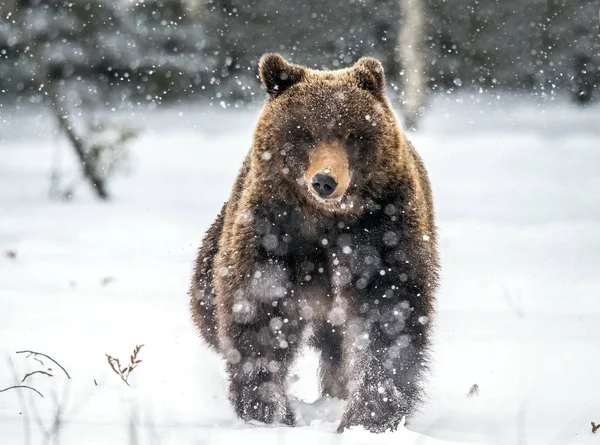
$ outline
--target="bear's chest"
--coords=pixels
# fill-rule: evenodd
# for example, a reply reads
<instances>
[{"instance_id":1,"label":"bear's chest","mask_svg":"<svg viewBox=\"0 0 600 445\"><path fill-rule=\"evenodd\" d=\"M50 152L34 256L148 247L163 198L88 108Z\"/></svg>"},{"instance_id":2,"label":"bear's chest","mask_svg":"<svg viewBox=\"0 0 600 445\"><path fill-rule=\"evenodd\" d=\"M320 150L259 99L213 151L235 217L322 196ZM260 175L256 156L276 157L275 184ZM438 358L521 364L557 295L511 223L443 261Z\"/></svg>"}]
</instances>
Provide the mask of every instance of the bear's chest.
<instances>
[{"instance_id":1,"label":"bear's chest","mask_svg":"<svg viewBox=\"0 0 600 445\"><path fill-rule=\"evenodd\" d=\"M318 254L325 254L334 246L342 231L341 227L348 227L336 215L316 214L303 211L284 204L274 205L269 214L257 221L256 230L259 236L267 236L274 242L276 238L279 249L272 249L272 254L276 256L300 258L304 256L314 256Z\"/></svg>"},{"instance_id":2,"label":"bear's chest","mask_svg":"<svg viewBox=\"0 0 600 445\"><path fill-rule=\"evenodd\" d=\"M412 237L401 219L392 217L383 210L370 211L358 217L351 217L346 215L326 214L313 215L283 204L273 206L271 213L257 221L256 231L262 242L263 248L268 251L270 256L285 259L298 265L308 261L328 270L351 270L353 275L363 276L377 273L380 267L393 263L397 265L405 261Z\"/></svg>"}]
</instances>

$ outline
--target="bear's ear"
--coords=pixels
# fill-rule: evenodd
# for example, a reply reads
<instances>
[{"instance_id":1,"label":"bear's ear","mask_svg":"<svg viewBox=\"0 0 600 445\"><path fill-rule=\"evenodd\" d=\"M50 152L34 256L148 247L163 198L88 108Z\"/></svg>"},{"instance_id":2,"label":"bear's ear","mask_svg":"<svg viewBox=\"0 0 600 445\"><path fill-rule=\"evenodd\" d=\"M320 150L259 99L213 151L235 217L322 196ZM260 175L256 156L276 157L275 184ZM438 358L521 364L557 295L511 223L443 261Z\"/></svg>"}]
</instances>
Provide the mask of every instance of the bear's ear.
<instances>
[{"instance_id":1,"label":"bear's ear","mask_svg":"<svg viewBox=\"0 0 600 445\"><path fill-rule=\"evenodd\" d=\"M368 57L363 57L357 61L353 67L360 88L371 92L379 96L383 95L385 87L385 76L382 64L376 59Z\"/></svg>"},{"instance_id":2,"label":"bear's ear","mask_svg":"<svg viewBox=\"0 0 600 445\"><path fill-rule=\"evenodd\" d=\"M279 54L266 54L259 60L259 72L261 80L268 94L272 97L276 97L295 84L303 80L305 72L305 69L297 65L290 64L283 59Z\"/></svg>"}]
</instances>

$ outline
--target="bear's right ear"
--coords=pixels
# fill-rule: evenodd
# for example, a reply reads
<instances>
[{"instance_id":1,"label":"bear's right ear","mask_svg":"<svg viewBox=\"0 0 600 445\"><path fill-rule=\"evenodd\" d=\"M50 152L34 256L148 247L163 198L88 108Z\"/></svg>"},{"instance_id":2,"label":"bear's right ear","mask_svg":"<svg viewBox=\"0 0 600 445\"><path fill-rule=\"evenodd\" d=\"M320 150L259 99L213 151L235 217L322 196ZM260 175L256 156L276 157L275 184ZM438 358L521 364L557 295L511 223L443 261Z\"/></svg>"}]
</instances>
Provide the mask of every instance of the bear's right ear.
<instances>
[{"instance_id":1,"label":"bear's right ear","mask_svg":"<svg viewBox=\"0 0 600 445\"><path fill-rule=\"evenodd\" d=\"M305 69L297 65L290 64L283 59L279 54L266 54L259 60L259 72L261 80L268 94L272 97L277 97L293 85L303 80L305 73Z\"/></svg>"},{"instance_id":2,"label":"bear's right ear","mask_svg":"<svg viewBox=\"0 0 600 445\"><path fill-rule=\"evenodd\" d=\"M369 57L362 57L355 63L354 68L360 88L369 91L378 96L382 96L384 93L386 80L385 79L384 70L382 64L376 59Z\"/></svg>"}]
</instances>

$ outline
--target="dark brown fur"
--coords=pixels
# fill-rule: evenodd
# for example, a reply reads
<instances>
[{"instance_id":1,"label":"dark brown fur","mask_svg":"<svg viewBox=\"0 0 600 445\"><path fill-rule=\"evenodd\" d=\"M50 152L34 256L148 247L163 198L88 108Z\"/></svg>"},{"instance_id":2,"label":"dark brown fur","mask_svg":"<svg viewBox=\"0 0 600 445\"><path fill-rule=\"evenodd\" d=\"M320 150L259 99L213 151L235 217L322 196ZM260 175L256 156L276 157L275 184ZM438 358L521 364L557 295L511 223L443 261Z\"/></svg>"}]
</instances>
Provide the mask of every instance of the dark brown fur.
<instances>
[{"instance_id":1,"label":"dark brown fur","mask_svg":"<svg viewBox=\"0 0 600 445\"><path fill-rule=\"evenodd\" d=\"M230 400L241 419L294 424L285 393L285 377L307 327L312 326L311 344L321 351L321 393L349 400L338 431L357 424L376 432L396 429L403 416L412 414L421 394L438 271L438 259L431 192L423 162L402 133L384 94L385 79L380 62L364 58L348 69L323 73L285 62L279 55L267 55L260 62L260 75L270 97L256 127L253 143L228 201L206 235L198 255L191 290L192 317L206 341L226 359L230 382ZM303 179L313 149L344 144L351 176L347 190L340 199L317 200Z\"/></svg>"}]
</instances>

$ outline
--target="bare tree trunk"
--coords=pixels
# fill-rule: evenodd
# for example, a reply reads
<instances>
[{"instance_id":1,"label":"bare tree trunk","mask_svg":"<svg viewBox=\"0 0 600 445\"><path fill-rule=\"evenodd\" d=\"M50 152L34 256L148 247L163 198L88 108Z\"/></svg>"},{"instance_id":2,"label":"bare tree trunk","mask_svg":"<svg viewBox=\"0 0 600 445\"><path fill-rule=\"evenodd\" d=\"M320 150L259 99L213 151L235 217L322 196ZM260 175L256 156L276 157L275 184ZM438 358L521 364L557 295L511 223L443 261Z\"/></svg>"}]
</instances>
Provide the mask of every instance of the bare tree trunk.
<instances>
[{"instance_id":1,"label":"bare tree trunk","mask_svg":"<svg viewBox=\"0 0 600 445\"><path fill-rule=\"evenodd\" d=\"M404 72L404 95L403 106L405 122L405 127L410 130L416 130L424 110L427 96L427 79L424 48L424 38L425 13L423 0L399 0L403 14L403 20L399 34L397 47L399 59Z\"/></svg>"},{"instance_id":2,"label":"bare tree trunk","mask_svg":"<svg viewBox=\"0 0 600 445\"><path fill-rule=\"evenodd\" d=\"M77 134L72 121L67 110L61 108L58 87L55 80L48 75L46 60L43 57L41 44L32 33L27 24L27 19L24 10L15 4L15 22L20 28L22 36L26 39L28 47L26 51L29 55L30 59L36 64L33 80L38 91L47 91L45 101L48 101L52 112L60 128L66 135L78 158L84 176L90 184L94 193L100 198L106 201L109 197L104 178L97 173L97 166L94 160L89 158L86 152L84 143Z\"/></svg>"},{"instance_id":3,"label":"bare tree trunk","mask_svg":"<svg viewBox=\"0 0 600 445\"><path fill-rule=\"evenodd\" d=\"M576 21L579 25L575 34L573 46L574 53L571 61L572 67L571 86L573 99L580 105L585 105L594 100L594 92L600 85L600 8L592 12L592 7L588 6L588 9L577 8L573 15Z\"/></svg>"},{"instance_id":4,"label":"bare tree trunk","mask_svg":"<svg viewBox=\"0 0 600 445\"><path fill-rule=\"evenodd\" d=\"M104 178L100 177L96 172L96 166L91 163L87 158L84 146L80 138L75 132L66 110L62 110L58 102L59 97L54 86L51 86L50 98L52 111L60 128L64 131L74 150L80 163L84 176L89 182L97 196L104 200L110 199L107 191Z\"/></svg>"}]
</instances>

